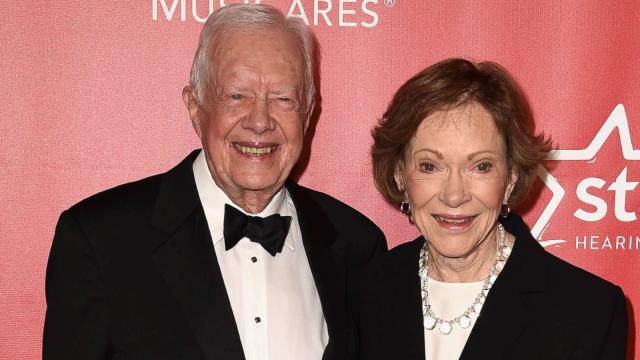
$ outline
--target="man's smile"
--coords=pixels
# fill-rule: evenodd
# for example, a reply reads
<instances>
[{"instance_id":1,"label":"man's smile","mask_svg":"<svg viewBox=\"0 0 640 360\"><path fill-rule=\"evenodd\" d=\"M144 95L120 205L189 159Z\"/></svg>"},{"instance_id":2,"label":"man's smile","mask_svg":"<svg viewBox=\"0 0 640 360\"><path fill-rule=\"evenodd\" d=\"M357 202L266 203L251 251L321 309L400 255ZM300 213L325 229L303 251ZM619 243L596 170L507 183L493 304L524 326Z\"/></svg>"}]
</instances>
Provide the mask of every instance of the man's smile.
<instances>
[{"instance_id":1,"label":"man's smile","mask_svg":"<svg viewBox=\"0 0 640 360\"><path fill-rule=\"evenodd\" d=\"M271 154L279 149L279 144L269 143L263 143L241 142L232 142L233 148L237 150L241 154L254 157L257 156L259 157Z\"/></svg>"}]
</instances>

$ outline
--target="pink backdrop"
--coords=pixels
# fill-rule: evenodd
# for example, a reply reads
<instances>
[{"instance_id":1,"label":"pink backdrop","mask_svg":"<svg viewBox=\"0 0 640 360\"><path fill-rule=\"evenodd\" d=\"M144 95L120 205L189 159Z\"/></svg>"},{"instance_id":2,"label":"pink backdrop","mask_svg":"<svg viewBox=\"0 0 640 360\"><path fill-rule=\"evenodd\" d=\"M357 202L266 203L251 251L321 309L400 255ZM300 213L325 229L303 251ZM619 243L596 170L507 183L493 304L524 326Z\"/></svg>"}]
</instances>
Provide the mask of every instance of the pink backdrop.
<instances>
[{"instance_id":1,"label":"pink backdrop","mask_svg":"<svg viewBox=\"0 0 640 360\"><path fill-rule=\"evenodd\" d=\"M377 194L372 183L368 150L371 142L369 131L386 107L395 89L413 74L432 63L453 56L496 61L511 71L527 93L539 128L552 137L558 150L545 165L551 176L545 176L536 203L524 210L525 219L550 252L624 287L631 316L631 352L640 353L634 334L640 307L640 186L640 50L640 4L636 1L554 1L342 0L261 0L309 20L322 48L321 78L322 112L316 127L307 167L299 182L331 194L353 205L382 226L392 247L413 238L418 232ZM197 19L220 6L221 0L152 0L133 2L92 1L4 2L0 27L0 68L2 92L0 111L0 359L39 359L44 311L44 272L55 223L60 212L91 194L117 184L167 170L198 145L179 94L187 79L201 24Z\"/></svg>"}]
</instances>

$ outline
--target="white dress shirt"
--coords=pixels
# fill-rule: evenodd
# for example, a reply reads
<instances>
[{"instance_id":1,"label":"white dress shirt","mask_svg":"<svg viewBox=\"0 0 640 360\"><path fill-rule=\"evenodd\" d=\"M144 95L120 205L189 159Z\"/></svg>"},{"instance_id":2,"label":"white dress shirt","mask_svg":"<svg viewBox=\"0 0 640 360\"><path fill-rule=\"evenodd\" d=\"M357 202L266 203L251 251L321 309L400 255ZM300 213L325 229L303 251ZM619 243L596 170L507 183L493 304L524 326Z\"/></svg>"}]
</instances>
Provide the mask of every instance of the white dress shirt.
<instances>
[{"instance_id":1,"label":"white dress shirt","mask_svg":"<svg viewBox=\"0 0 640 360\"><path fill-rule=\"evenodd\" d=\"M285 188L278 192L264 210L258 214L248 214L265 217L275 213L293 218L282 252L273 257L257 243L252 242L246 237L230 250L226 251L223 233L225 203L245 212L231 201L212 179L202 150L194 162L193 169L197 190L202 204L233 313L246 359L251 360L321 359L325 347L328 342L328 333L319 298L303 244L295 207Z\"/></svg>"}]
</instances>

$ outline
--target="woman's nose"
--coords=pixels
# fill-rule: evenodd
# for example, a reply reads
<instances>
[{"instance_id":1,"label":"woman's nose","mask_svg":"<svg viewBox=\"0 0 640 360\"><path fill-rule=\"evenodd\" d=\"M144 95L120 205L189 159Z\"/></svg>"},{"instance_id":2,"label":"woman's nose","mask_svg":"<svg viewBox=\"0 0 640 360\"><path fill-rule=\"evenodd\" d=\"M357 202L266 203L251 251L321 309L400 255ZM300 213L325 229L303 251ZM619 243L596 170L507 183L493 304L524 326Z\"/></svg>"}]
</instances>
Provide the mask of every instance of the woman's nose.
<instances>
[{"instance_id":1,"label":"woman's nose","mask_svg":"<svg viewBox=\"0 0 640 360\"><path fill-rule=\"evenodd\" d=\"M439 200L451 208L456 208L465 203L468 199L468 193L463 175L456 171L452 171L443 181L441 190L439 194Z\"/></svg>"}]
</instances>

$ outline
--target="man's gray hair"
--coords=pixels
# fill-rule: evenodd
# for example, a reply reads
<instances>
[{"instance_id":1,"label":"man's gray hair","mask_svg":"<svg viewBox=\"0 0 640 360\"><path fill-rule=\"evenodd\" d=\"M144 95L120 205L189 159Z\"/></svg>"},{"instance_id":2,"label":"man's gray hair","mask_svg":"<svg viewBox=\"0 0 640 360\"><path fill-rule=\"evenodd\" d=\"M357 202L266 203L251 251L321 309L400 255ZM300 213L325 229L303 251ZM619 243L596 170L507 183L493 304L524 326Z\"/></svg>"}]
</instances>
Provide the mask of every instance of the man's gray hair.
<instances>
[{"instance_id":1,"label":"man's gray hair","mask_svg":"<svg viewBox=\"0 0 640 360\"><path fill-rule=\"evenodd\" d=\"M198 46L191 69L190 80L198 105L202 105L205 97L205 90L209 75L211 52L211 48L217 36L227 31L246 29L257 29L266 27L278 28L292 36L299 48L303 59L303 70L304 92L300 95L304 96L304 112L308 117L315 104L314 64L315 46L313 34L307 25L301 19L285 17L283 13L273 6L262 4L233 4L218 9L210 15L201 32Z\"/></svg>"}]
</instances>

